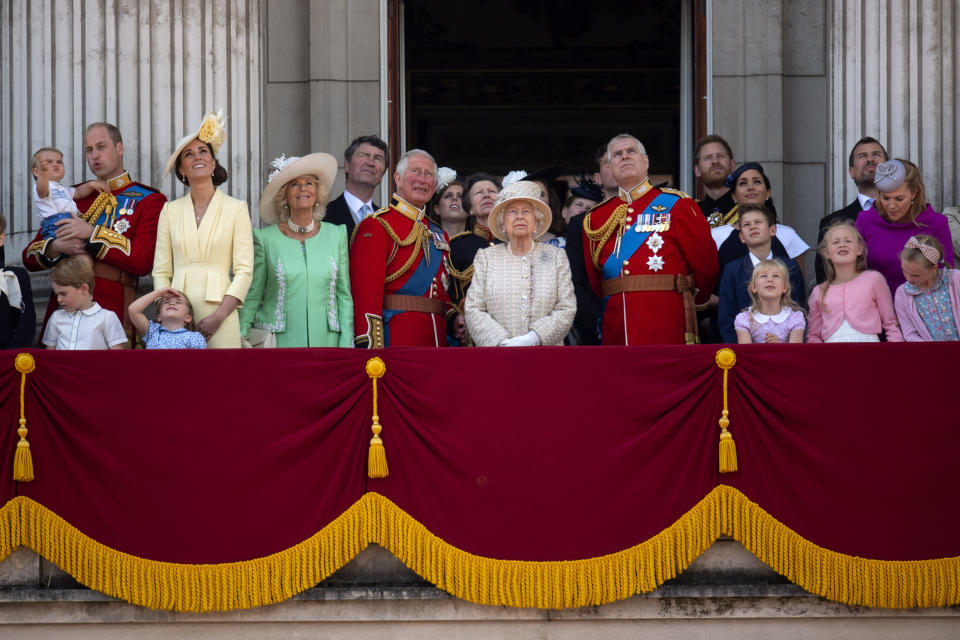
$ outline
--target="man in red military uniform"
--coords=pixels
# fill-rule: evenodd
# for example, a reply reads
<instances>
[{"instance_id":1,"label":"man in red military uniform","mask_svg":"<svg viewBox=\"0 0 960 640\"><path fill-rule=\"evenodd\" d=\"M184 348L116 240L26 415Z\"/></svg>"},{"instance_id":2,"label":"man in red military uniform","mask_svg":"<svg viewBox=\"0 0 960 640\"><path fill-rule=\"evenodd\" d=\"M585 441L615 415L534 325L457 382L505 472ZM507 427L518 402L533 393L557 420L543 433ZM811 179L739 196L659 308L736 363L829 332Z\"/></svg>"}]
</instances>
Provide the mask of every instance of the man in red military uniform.
<instances>
[{"instance_id":1,"label":"man in red military uniform","mask_svg":"<svg viewBox=\"0 0 960 640\"><path fill-rule=\"evenodd\" d=\"M89 125L84 135L84 148L88 166L94 175L108 184L111 194L98 194L75 202L82 215L57 222L57 238L44 239L40 231L22 253L23 263L28 270L37 271L49 269L65 256L88 254L93 258L95 275L94 297L101 306L117 314L130 336L134 335L126 307L136 298L137 278L151 273L154 257L158 218L166 198L153 188L133 181L123 167L124 146L119 130L112 124L100 122ZM58 306L55 297L51 296L44 323Z\"/></svg>"},{"instance_id":2,"label":"man in red military uniform","mask_svg":"<svg viewBox=\"0 0 960 640\"><path fill-rule=\"evenodd\" d=\"M714 287L718 270L716 246L711 237L709 225L694 200L678 190L653 188L647 177L649 159L640 141L628 134L620 134L609 141L608 150L612 173L619 187L618 195L598 205L584 218L583 229L585 263L592 288L602 300L601 338L603 345L677 344L697 342L696 304L706 304Z\"/></svg>"},{"instance_id":3,"label":"man in red military uniform","mask_svg":"<svg viewBox=\"0 0 960 640\"><path fill-rule=\"evenodd\" d=\"M442 228L425 218L425 208L436 188L436 162L427 152L415 149L408 152L399 160L395 174L396 191L387 207L362 220L355 229L350 252L351 287L354 301L356 346L371 348L390 346L446 346L447 325L451 325L455 312L447 294L449 279L445 265L449 259L448 238Z\"/></svg>"}]
</instances>

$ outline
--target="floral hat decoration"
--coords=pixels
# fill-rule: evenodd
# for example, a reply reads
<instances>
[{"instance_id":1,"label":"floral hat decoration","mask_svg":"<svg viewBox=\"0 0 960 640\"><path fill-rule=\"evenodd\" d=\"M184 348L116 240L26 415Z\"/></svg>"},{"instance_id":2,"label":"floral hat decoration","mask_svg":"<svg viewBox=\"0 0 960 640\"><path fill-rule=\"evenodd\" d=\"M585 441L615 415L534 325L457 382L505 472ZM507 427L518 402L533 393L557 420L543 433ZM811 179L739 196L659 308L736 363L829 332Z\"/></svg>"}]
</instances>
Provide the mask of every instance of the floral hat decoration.
<instances>
[{"instance_id":1,"label":"floral hat decoration","mask_svg":"<svg viewBox=\"0 0 960 640\"><path fill-rule=\"evenodd\" d=\"M189 134L181 139L166 164L164 171L164 176L168 175L175 167L181 152L195 138L211 145L214 155L218 153L226 137L225 117L221 108L216 112L210 111L204 117L196 133Z\"/></svg>"}]
</instances>

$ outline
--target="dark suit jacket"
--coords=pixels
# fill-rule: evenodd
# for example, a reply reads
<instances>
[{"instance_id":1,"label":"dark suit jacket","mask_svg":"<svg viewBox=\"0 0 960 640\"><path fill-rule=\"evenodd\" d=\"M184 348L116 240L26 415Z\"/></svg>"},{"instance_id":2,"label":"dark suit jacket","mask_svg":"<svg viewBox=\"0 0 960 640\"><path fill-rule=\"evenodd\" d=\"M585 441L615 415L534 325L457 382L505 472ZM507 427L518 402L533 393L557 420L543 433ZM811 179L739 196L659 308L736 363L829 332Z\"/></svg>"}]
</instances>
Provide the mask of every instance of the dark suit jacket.
<instances>
[{"instance_id":1,"label":"dark suit jacket","mask_svg":"<svg viewBox=\"0 0 960 640\"><path fill-rule=\"evenodd\" d=\"M329 202L327 206L324 221L332 223L346 226L348 239L352 237L352 233L355 226L350 210L342 193L337 198Z\"/></svg>"},{"instance_id":2,"label":"dark suit jacket","mask_svg":"<svg viewBox=\"0 0 960 640\"><path fill-rule=\"evenodd\" d=\"M861 210L861 206L858 197L849 205L822 218L819 224L819 230L817 244L818 247L822 240L827 228L837 220L844 219L856 220ZM818 250L815 258L816 280L818 284L823 282L826 278L825 270L822 258Z\"/></svg>"},{"instance_id":3,"label":"dark suit jacket","mask_svg":"<svg viewBox=\"0 0 960 640\"><path fill-rule=\"evenodd\" d=\"M568 224L567 239L565 249L569 260L577 305L573 328L578 333L581 345L597 345L601 342L598 335L599 321L601 314L601 300L595 295L588 279L585 261L582 228L586 212L572 217Z\"/></svg>"},{"instance_id":4,"label":"dark suit jacket","mask_svg":"<svg viewBox=\"0 0 960 640\"><path fill-rule=\"evenodd\" d=\"M738 313L753 303L748 291L748 287L754 268L750 257L746 256L741 260L728 263L724 269L719 287L718 324L722 341L728 343L738 343L734 322ZM807 308L805 286L797 263L784 255L773 255L787 265L791 289L791 298L803 308Z\"/></svg>"}]
</instances>

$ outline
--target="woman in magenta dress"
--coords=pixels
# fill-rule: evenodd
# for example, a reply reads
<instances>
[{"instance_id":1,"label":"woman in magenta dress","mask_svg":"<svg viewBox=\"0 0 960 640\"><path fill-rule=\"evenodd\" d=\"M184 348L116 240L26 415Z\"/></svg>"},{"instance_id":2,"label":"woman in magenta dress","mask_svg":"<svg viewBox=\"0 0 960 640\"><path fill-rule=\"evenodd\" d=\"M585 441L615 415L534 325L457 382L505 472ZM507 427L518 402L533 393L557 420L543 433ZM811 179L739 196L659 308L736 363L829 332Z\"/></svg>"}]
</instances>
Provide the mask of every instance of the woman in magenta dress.
<instances>
[{"instance_id":1,"label":"woman in magenta dress","mask_svg":"<svg viewBox=\"0 0 960 640\"><path fill-rule=\"evenodd\" d=\"M936 238L944 248L944 260L948 267L955 266L951 237L947 218L933 209L926 199L925 190L918 167L908 160L894 159L877 166L874 180L878 191L878 197L873 207L861 213L857 218L856 227L866 243L868 268L878 271L884 276L892 294L905 282L900 259L900 253L909 239L918 233L928 234Z\"/></svg>"}]
</instances>

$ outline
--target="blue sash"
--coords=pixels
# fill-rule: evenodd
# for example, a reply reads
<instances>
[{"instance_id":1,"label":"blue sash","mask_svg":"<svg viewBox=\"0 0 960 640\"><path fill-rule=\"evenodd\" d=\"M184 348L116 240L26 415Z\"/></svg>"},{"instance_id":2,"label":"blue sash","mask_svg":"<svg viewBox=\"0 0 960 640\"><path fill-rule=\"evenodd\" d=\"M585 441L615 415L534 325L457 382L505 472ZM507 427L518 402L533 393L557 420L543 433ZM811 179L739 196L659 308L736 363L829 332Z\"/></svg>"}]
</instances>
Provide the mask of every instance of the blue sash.
<instances>
[{"instance_id":1,"label":"blue sash","mask_svg":"<svg viewBox=\"0 0 960 640\"><path fill-rule=\"evenodd\" d=\"M148 196L153 194L155 191L138 184L128 184L127 188L123 191L114 195L118 202L117 207L110 211L104 210L92 224L110 227L118 220L122 217L120 213L121 209L125 211L125 215L132 215L141 201Z\"/></svg>"},{"instance_id":2,"label":"blue sash","mask_svg":"<svg viewBox=\"0 0 960 640\"><path fill-rule=\"evenodd\" d=\"M619 277L625 260L629 260L648 238L651 232L639 232L634 230L646 216L651 218L659 213L667 213L680 198L676 195L667 193L661 193L652 200L640 215L635 217L634 223L626 227L620 240L619 255L613 251L603 265L602 273L605 280Z\"/></svg>"},{"instance_id":3,"label":"blue sash","mask_svg":"<svg viewBox=\"0 0 960 640\"><path fill-rule=\"evenodd\" d=\"M613 251L603 264L602 273L604 280L620 277L624 261L630 259L640 248L652 232L640 232L634 229L646 218L651 219L661 213L668 213L680 197L674 194L666 193L661 193L651 201L640 215L635 217L634 222L626 227L620 240L619 255ZM601 312L597 324L597 334L602 338L602 323L609 297L605 296L601 302Z\"/></svg>"},{"instance_id":4,"label":"blue sash","mask_svg":"<svg viewBox=\"0 0 960 640\"><path fill-rule=\"evenodd\" d=\"M425 297L429 291L443 257L441 250L434 243L435 233L443 233L431 223L428 228L432 236L428 242L430 265L422 255L415 270L407 280L395 294L400 295L407 295L421 297ZM389 347L390 343L389 322L391 318L406 311L383 309L384 345Z\"/></svg>"}]
</instances>

